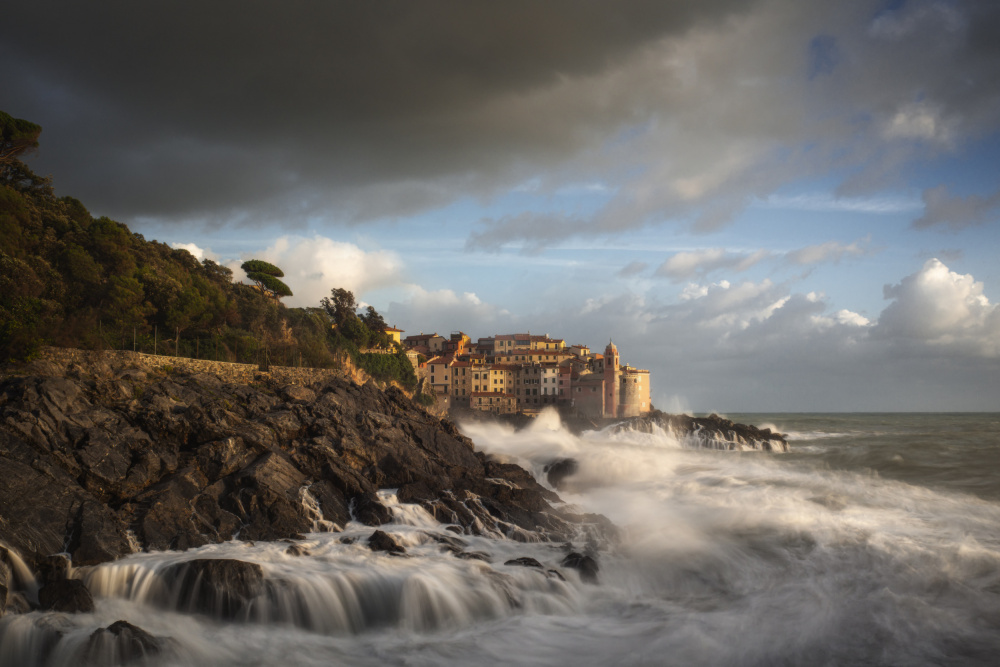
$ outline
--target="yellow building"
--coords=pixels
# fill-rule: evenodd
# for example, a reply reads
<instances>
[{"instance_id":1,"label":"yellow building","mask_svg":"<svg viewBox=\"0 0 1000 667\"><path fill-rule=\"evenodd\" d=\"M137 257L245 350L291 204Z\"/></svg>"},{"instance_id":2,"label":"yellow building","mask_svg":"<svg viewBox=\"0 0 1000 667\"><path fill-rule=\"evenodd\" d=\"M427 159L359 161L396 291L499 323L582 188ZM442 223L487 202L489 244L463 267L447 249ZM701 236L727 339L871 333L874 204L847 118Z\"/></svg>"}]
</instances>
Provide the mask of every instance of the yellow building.
<instances>
[{"instance_id":1,"label":"yellow building","mask_svg":"<svg viewBox=\"0 0 1000 667\"><path fill-rule=\"evenodd\" d=\"M512 414L517 412L517 408L514 395L512 394L492 392L474 392L471 397L470 407L474 410L478 410L500 414Z\"/></svg>"},{"instance_id":2,"label":"yellow building","mask_svg":"<svg viewBox=\"0 0 1000 667\"><path fill-rule=\"evenodd\" d=\"M385 328L384 331L391 339L394 343L401 344L403 330L391 326Z\"/></svg>"}]
</instances>

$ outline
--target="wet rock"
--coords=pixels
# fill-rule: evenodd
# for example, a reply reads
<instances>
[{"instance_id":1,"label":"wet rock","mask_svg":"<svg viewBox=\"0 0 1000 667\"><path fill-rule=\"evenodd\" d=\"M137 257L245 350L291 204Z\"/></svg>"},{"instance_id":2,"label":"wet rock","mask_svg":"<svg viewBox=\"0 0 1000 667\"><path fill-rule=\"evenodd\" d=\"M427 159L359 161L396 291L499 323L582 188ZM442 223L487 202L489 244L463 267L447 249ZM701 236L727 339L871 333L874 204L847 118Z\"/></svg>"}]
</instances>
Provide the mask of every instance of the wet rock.
<instances>
[{"instance_id":1,"label":"wet rock","mask_svg":"<svg viewBox=\"0 0 1000 667\"><path fill-rule=\"evenodd\" d=\"M380 530L376 530L369 538L367 544L372 551L381 551L394 554L399 553L405 553L405 548L397 543L392 536Z\"/></svg>"},{"instance_id":2,"label":"wet rock","mask_svg":"<svg viewBox=\"0 0 1000 667\"><path fill-rule=\"evenodd\" d=\"M152 635L146 631L122 619L104 628L99 628L90 635L82 653L82 658L86 664L102 665L117 664L128 664L141 659L159 654L163 648L165 641Z\"/></svg>"},{"instance_id":3,"label":"wet rock","mask_svg":"<svg viewBox=\"0 0 1000 667\"><path fill-rule=\"evenodd\" d=\"M26 613L31 607L23 591L17 589L27 587L30 582L22 581L16 571L15 560L19 558L5 547L0 544L0 617L7 613Z\"/></svg>"},{"instance_id":4,"label":"wet rock","mask_svg":"<svg viewBox=\"0 0 1000 667\"><path fill-rule=\"evenodd\" d=\"M72 564L68 555L64 553L60 553L47 556L38 560L36 566L36 572L38 580L43 584L62 581L68 578L69 571Z\"/></svg>"},{"instance_id":5,"label":"wet rock","mask_svg":"<svg viewBox=\"0 0 1000 667\"><path fill-rule=\"evenodd\" d=\"M12 569L8 564L3 557L5 550L0 546L0 617L2 617L6 611L10 594L13 592L14 585Z\"/></svg>"},{"instance_id":6,"label":"wet rock","mask_svg":"<svg viewBox=\"0 0 1000 667\"><path fill-rule=\"evenodd\" d=\"M361 386L340 378L306 387L269 385L265 376L255 385L229 384L212 375L101 367L99 376L88 377L85 365L64 375L12 376L0 379L0 539L31 560L66 549L78 565L98 564L131 553L130 532L145 549L184 549L234 538L273 540L313 531L315 520L343 525L353 519L375 527L392 520L392 513L377 500L378 488L398 488L400 501L418 503L456 534L500 534L527 541L568 538L592 521L552 505L559 499L523 469L479 453L451 422L430 416L397 388L382 391L372 383Z\"/></svg>"},{"instance_id":7,"label":"wet rock","mask_svg":"<svg viewBox=\"0 0 1000 667\"><path fill-rule=\"evenodd\" d=\"M553 569L548 569L546 572L546 576L549 578L556 579L560 581L565 582L566 580L563 574L557 570Z\"/></svg>"},{"instance_id":8,"label":"wet rock","mask_svg":"<svg viewBox=\"0 0 1000 667\"><path fill-rule=\"evenodd\" d=\"M769 429L760 429L752 425L739 424L715 414L698 418L687 415L674 415L655 410L646 415L625 420L615 425L615 431L632 430L649 433L657 429L672 431L682 437L691 436L691 441L702 447L716 449L733 450L754 449L763 451L788 452L788 446L783 434L773 432Z\"/></svg>"},{"instance_id":9,"label":"wet rock","mask_svg":"<svg viewBox=\"0 0 1000 667\"><path fill-rule=\"evenodd\" d=\"M544 569L541 563L535 559L530 557L519 557L519 558L508 560L503 565L512 566L531 567L533 568Z\"/></svg>"},{"instance_id":10,"label":"wet rock","mask_svg":"<svg viewBox=\"0 0 1000 667\"><path fill-rule=\"evenodd\" d=\"M568 554L561 563L562 567L578 570L581 581L594 584L598 583L597 575L599 570L598 562L591 556L576 552Z\"/></svg>"},{"instance_id":11,"label":"wet rock","mask_svg":"<svg viewBox=\"0 0 1000 667\"><path fill-rule=\"evenodd\" d=\"M310 551L304 547L300 545L291 545L285 549L285 554L290 556L297 557L303 557L311 555Z\"/></svg>"},{"instance_id":12,"label":"wet rock","mask_svg":"<svg viewBox=\"0 0 1000 667\"><path fill-rule=\"evenodd\" d=\"M491 564L493 561L492 557L487 553L482 551L460 551L453 554L458 558L466 560L480 560Z\"/></svg>"},{"instance_id":13,"label":"wet rock","mask_svg":"<svg viewBox=\"0 0 1000 667\"><path fill-rule=\"evenodd\" d=\"M312 521L303 508L299 493L306 481L305 475L286 459L276 454L268 453L236 476L232 483L232 489L223 500L223 507L238 517L245 525L240 534L242 539L261 540L276 540L294 533L311 532Z\"/></svg>"},{"instance_id":14,"label":"wet rock","mask_svg":"<svg viewBox=\"0 0 1000 667\"><path fill-rule=\"evenodd\" d=\"M38 591L40 609L70 613L85 612L92 612L94 608L93 596L82 581L75 579L66 579L47 583Z\"/></svg>"},{"instance_id":15,"label":"wet rock","mask_svg":"<svg viewBox=\"0 0 1000 667\"><path fill-rule=\"evenodd\" d=\"M263 592L263 570L259 564L231 559L196 559L171 566L164 571L163 578L169 587L179 592L182 608L188 608L220 618L233 619L240 615L254 598Z\"/></svg>"},{"instance_id":16,"label":"wet rock","mask_svg":"<svg viewBox=\"0 0 1000 667\"><path fill-rule=\"evenodd\" d=\"M393 518L391 513L385 506L380 503L374 495L365 495L357 498L354 509L354 515L357 520L367 525L373 526L382 525L391 522Z\"/></svg>"},{"instance_id":17,"label":"wet rock","mask_svg":"<svg viewBox=\"0 0 1000 667\"><path fill-rule=\"evenodd\" d=\"M424 534L450 551L457 553L461 551L468 546L468 542L459 538L448 535L444 535L439 533L425 532Z\"/></svg>"},{"instance_id":18,"label":"wet rock","mask_svg":"<svg viewBox=\"0 0 1000 667\"><path fill-rule=\"evenodd\" d=\"M488 568L484 568L483 574L487 577L492 586L505 600L510 608L515 609L519 609L523 607L523 603L520 591L512 577L504 573Z\"/></svg>"},{"instance_id":19,"label":"wet rock","mask_svg":"<svg viewBox=\"0 0 1000 667\"><path fill-rule=\"evenodd\" d=\"M546 474L547 480L552 487L558 489L562 490L564 480L578 471L579 465L575 459L568 458L558 459L546 465L543 470Z\"/></svg>"}]
</instances>

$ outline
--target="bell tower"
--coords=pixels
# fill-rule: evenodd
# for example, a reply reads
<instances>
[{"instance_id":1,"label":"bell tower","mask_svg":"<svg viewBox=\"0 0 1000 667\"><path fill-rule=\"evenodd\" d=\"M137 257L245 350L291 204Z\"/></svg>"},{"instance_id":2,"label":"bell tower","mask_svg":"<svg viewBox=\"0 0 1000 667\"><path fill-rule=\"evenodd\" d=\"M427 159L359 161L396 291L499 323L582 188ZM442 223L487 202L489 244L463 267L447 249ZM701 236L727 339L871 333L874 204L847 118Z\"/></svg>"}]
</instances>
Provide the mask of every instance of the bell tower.
<instances>
[{"instance_id":1,"label":"bell tower","mask_svg":"<svg viewBox=\"0 0 1000 667\"><path fill-rule=\"evenodd\" d=\"M618 416L618 406L620 401L619 394L619 356L617 348L611 340L605 349L604 378L604 416L614 418Z\"/></svg>"}]
</instances>

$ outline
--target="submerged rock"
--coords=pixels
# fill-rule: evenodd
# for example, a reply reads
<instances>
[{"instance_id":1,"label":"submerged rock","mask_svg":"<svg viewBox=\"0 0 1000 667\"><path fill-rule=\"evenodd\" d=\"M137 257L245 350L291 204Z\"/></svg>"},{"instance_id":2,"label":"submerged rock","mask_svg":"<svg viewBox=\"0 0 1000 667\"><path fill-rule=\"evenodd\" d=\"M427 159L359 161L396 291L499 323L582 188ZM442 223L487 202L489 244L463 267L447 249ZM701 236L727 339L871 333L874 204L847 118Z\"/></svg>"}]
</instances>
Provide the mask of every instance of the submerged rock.
<instances>
[{"instance_id":1,"label":"submerged rock","mask_svg":"<svg viewBox=\"0 0 1000 667\"><path fill-rule=\"evenodd\" d=\"M561 565L564 567L577 570L579 573L581 581L594 584L598 583L597 575L599 570L598 562L591 556L574 552L569 554L562 560Z\"/></svg>"},{"instance_id":2,"label":"submerged rock","mask_svg":"<svg viewBox=\"0 0 1000 667\"><path fill-rule=\"evenodd\" d=\"M481 551L458 551L453 554L458 558L466 560L480 560L489 563L493 562L492 558L488 553Z\"/></svg>"},{"instance_id":3,"label":"submerged rock","mask_svg":"<svg viewBox=\"0 0 1000 667\"><path fill-rule=\"evenodd\" d=\"M574 474L579 470L579 463L574 459L568 457L563 459L558 459L546 465L543 470L546 474L548 483L554 488L562 490L565 478Z\"/></svg>"},{"instance_id":4,"label":"submerged rock","mask_svg":"<svg viewBox=\"0 0 1000 667\"><path fill-rule=\"evenodd\" d=\"M714 414L704 417L694 417L687 415L674 415L655 410L649 414L624 420L618 423L613 427L616 432L631 430L646 433L650 433L657 429L669 431L682 438L690 438L692 443L705 448L728 450L754 450L780 452L788 452L788 447L784 434L772 432L769 428L760 429L756 426L737 423Z\"/></svg>"},{"instance_id":5,"label":"submerged rock","mask_svg":"<svg viewBox=\"0 0 1000 667\"><path fill-rule=\"evenodd\" d=\"M124 620L120 620L104 628L99 628L90 635L81 656L85 664L100 665L123 665L161 653L164 645L163 640Z\"/></svg>"},{"instance_id":6,"label":"submerged rock","mask_svg":"<svg viewBox=\"0 0 1000 667\"><path fill-rule=\"evenodd\" d=\"M519 557L519 558L508 560L503 565L512 566L531 567L533 568L544 569L541 563L535 559L530 557Z\"/></svg>"},{"instance_id":7,"label":"submerged rock","mask_svg":"<svg viewBox=\"0 0 1000 667\"><path fill-rule=\"evenodd\" d=\"M405 553L406 549L402 546L398 544L392 536L380 530L375 530L366 543L372 551L381 551L393 554L398 554Z\"/></svg>"},{"instance_id":8,"label":"submerged rock","mask_svg":"<svg viewBox=\"0 0 1000 667\"><path fill-rule=\"evenodd\" d=\"M179 563L164 570L163 578L168 587L176 593L182 607L221 618L230 619L238 617L255 597L263 592L263 570L259 564L230 559L197 559Z\"/></svg>"}]
</instances>

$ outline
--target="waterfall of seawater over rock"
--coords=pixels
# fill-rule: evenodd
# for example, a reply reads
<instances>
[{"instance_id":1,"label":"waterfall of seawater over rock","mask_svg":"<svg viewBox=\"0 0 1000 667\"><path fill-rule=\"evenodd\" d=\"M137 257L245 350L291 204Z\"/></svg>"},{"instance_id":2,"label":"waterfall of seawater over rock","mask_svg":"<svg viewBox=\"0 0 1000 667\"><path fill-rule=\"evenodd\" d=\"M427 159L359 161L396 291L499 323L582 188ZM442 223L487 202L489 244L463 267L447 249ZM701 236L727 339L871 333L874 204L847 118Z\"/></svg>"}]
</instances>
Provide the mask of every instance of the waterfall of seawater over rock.
<instances>
[{"instance_id":1,"label":"waterfall of seawater over rock","mask_svg":"<svg viewBox=\"0 0 1000 667\"><path fill-rule=\"evenodd\" d=\"M75 615L35 612L0 619L0 665L148 664L153 665L357 665L573 664L577 665L994 664L1000 645L1000 505L991 500L921 484L887 479L867 468L831 467L828 462L846 460L843 454L822 450L823 433L799 445L816 455L773 454L695 449L668 432L568 434L550 414L523 431L479 424L463 427L479 448L525 466L545 483L544 466L558 458L574 458L579 465L559 492L564 501L586 511L605 513L625 531L616 545L590 545L600 566L596 583L583 583L577 571L562 565L568 551L561 545L457 535L416 506L399 504L390 490L381 494L396 520L381 528L407 550L403 557L372 551L366 543L375 529L351 522L339 533L313 533L296 542L226 543L180 553L135 554L117 562L75 571L96 596L95 612ZM520 557L534 558L541 568L504 564ZM909 436L900 439L899 455L905 457ZM135 626L107 630L121 619ZM797 431L777 422L778 431Z\"/></svg>"}]
</instances>

